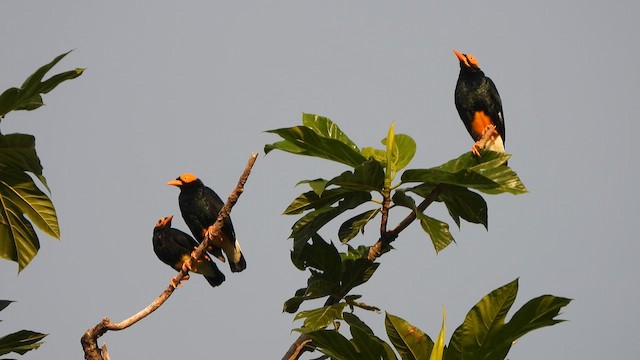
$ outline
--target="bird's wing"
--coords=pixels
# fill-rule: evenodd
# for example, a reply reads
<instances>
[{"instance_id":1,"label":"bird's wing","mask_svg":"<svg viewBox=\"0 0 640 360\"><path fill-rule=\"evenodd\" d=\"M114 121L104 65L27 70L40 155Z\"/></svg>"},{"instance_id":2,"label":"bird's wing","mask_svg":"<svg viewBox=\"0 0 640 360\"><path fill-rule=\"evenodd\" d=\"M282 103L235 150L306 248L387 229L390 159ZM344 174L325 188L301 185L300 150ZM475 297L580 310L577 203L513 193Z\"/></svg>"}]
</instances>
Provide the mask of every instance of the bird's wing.
<instances>
[{"instance_id":1,"label":"bird's wing","mask_svg":"<svg viewBox=\"0 0 640 360\"><path fill-rule=\"evenodd\" d=\"M506 136L504 116L501 99L499 94L497 88L494 83L491 79L487 77L489 87L488 92L492 104L495 104L495 109L489 109L492 114L497 114L497 123L495 124L498 132L501 136L504 142L506 140Z\"/></svg>"}]
</instances>

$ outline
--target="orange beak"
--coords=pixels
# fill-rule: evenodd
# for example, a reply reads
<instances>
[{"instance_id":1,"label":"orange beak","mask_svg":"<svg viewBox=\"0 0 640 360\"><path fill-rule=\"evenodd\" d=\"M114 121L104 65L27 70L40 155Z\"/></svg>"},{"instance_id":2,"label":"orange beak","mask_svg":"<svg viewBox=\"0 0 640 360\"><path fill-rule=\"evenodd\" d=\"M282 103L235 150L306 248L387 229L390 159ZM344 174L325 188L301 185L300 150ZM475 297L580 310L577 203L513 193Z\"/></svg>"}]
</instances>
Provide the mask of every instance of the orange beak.
<instances>
[{"instance_id":1,"label":"orange beak","mask_svg":"<svg viewBox=\"0 0 640 360\"><path fill-rule=\"evenodd\" d=\"M166 185L170 185L180 187L183 185L183 182L177 179L175 179L166 183Z\"/></svg>"},{"instance_id":2,"label":"orange beak","mask_svg":"<svg viewBox=\"0 0 640 360\"><path fill-rule=\"evenodd\" d=\"M456 50L453 50L454 53L458 59L462 62L467 63L466 58L463 54Z\"/></svg>"}]
</instances>

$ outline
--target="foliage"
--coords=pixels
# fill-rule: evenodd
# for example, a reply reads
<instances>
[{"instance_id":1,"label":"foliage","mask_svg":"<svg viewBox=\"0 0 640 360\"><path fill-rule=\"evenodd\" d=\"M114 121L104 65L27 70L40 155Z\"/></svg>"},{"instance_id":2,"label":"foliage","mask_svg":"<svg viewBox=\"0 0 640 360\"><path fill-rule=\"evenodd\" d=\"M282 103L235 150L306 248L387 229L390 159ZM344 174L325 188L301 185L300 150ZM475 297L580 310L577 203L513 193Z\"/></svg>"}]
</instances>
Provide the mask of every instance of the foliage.
<instances>
[{"instance_id":1,"label":"foliage","mask_svg":"<svg viewBox=\"0 0 640 360\"><path fill-rule=\"evenodd\" d=\"M49 197L36 183L31 175L39 180L40 184L48 191L47 183L42 171L43 169L35 149L35 139L31 134L0 134L0 256L18 263L18 270L22 271L36 255L39 248L39 241L33 225L52 237L59 239L60 235L55 209ZM11 111L36 109L44 105L41 94L46 94L63 82L80 76L84 69L77 69L57 74L43 81L45 74L63 58L68 52L56 57L49 63L41 67L25 80L20 88L13 87L0 94L0 118L4 118Z\"/></svg>"},{"instance_id":2,"label":"foliage","mask_svg":"<svg viewBox=\"0 0 640 360\"><path fill-rule=\"evenodd\" d=\"M283 212L288 215L299 215L290 235L293 242L291 260L298 269L310 271L306 287L297 290L292 298L284 303L284 312L296 313L295 320L305 320L298 330L311 340L314 348L335 359L398 359L390 345L373 334L370 328L352 312L356 307L371 310L370 306L357 301L362 296L350 294L352 290L370 279L380 265L376 259L391 248L390 244L413 221L417 219L437 254L454 241L447 223L426 214L425 210L435 202L443 203L454 222L460 227L460 219L488 227L487 204L480 193L492 195L506 193L517 195L528 192L516 173L505 164L511 155L481 150L481 158L466 153L442 165L426 169L406 169L416 153L416 142L408 135L396 134L393 123L382 142L383 148L359 147L329 118L311 114L302 114L302 125L267 131L280 136L283 140L264 146L265 154L275 150L329 160L348 166L348 170L332 177L300 181L298 185L307 185L310 189L297 196ZM448 347L444 346L445 328L444 317L441 332L434 343L428 335L398 317L387 313L385 321L387 335L401 359L504 359L513 341L532 330L560 322L554 318L570 300L547 295L532 300L520 309L506 325L503 321L517 294L517 280L486 295L469 313L463 324L454 332ZM318 232L340 215L355 212L338 226L337 237L346 247L346 252L340 252L333 243L322 238ZM353 246L349 243L360 233L364 234L366 225L380 218L380 232L373 246ZM387 224L389 211L403 208L410 211L404 220L391 229ZM297 312L304 302L325 297L324 307ZM347 339L338 329L341 322L348 323L352 339Z\"/></svg>"},{"instance_id":3,"label":"foliage","mask_svg":"<svg viewBox=\"0 0 640 360\"><path fill-rule=\"evenodd\" d=\"M0 337L0 355L4 355L13 352L23 355L30 350L37 349L42 344L41 340L48 335L26 330L22 330L2 337ZM0 311L7 307L12 301L4 300L0 300Z\"/></svg>"}]
</instances>

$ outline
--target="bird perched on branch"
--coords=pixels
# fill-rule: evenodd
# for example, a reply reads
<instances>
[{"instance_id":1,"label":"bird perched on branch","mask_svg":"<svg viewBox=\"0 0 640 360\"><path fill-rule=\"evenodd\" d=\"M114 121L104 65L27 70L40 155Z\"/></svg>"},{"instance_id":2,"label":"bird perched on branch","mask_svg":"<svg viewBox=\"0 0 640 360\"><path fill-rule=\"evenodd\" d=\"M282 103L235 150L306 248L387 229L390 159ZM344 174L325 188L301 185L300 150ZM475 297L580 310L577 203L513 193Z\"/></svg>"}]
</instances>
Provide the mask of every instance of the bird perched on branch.
<instances>
[{"instance_id":1,"label":"bird perched on branch","mask_svg":"<svg viewBox=\"0 0 640 360\"><path fill-rule=\"evenodd\" d=\"M460 68L459 76L455 90L455 104L460 117L469 133L476 143L472 146L472 152L479 157L479 149L483 147L490 150L505 153L505 127L502 104L497 88L491 79L485 75L479 67L478 61L473 55L461 53L454 49L454 53L459 60ZM481 140L487 131L492 131L484 146Z\"/></svg>"},{"instance_id":2,"label":"bird perched on branch","mask_svg":"<svg viewBox=\"0 0 640 360\"><path fill-rule=\"evenodd\" d=\"M196 239L201 242L203 241L208 228L215 223L219 213L225 204L216 193L211 189L205 186L202 181L193 174L186 173L171 181L166 184L176 186L180 189L179 201L179 205L183 219ZM238 272L243 271L246 267L246 262L241 250L239 243L236 239L234 228L230 217L227 216L220 231L220 239L214 239L214 246L210 253L219 259L224 262L225 260L221 252L221 248L228 260L232 272Z\"/></svg>"},{"instance_id":3,"label":"bird perched on branch","mask_svg":"<svg viewBox=\"0 0 640 360\"><path fill-rule=\"evenodd\" d=\"M178 271L182 270L183 263L189 259L193 251L199 244L189 235L180 230L171 227L172 215L158 220L153 232L153 249L159 259L166 264ZM198 261L194 267L190 267L190 271L202 274L212 287L218 286L225 280L225 276L207 255L205 258ZM188 279L188 276L183 279Z\"/></svg>"}]
</instances>

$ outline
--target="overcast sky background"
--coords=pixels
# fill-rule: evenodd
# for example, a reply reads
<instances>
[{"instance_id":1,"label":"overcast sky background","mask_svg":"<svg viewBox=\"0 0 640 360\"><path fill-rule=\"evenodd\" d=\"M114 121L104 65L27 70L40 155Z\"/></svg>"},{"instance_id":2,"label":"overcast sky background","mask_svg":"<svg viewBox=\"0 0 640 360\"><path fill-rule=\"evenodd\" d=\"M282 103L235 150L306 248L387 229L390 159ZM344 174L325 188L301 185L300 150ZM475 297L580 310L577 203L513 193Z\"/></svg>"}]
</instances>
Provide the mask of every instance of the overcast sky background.
<instances>
[{"instance_id":1,"label":"overcast sky background","mask_svg":"<svg viewBox=\"0 0 640 360\"><path fill-rule=\"evenodd\" d=\"M119 1L97 2L63 0L50 2L4 1L0 4L0 90L20 85L27 76L62 52L74 49L50 74L78 67L88 68L81 78L65 83L44 98L47 106L33 112L10 113L1 123L2 133L33 133L58 214L63 241L41 236L41 252L19 276L16 263L0 260L0 298L18 301L1 313L0 335L25 328L50 334L41 348L24 357L31 359L82 359L80 335L106 315L118 322L143 308L163 290L174 272L155 257L150 240L156 219L175 214L174 227L187 230L178 212L177 189L164 184L184 172L193 172L225 198L233 188L250 154L279 139L263 130L298 125L303 111L331 117L359 146L379 146L392 120L398 133L409 133L419 144L410 168L434 167L469 150L472 143L455 110L453 92L460 68L452 49L475 54L484 72L494 80L503 99L510 164L531 192L521 196L485 196L489 206L489 230L465 222L459 231L440 205L427 213L450 223L457 243L436 256L430 241L416 223L403 233L370 282L356 290L366 302L406 319L436 338L443 304L447 310L447 339L482 295L519 277L521 290L510 314L534 297L547 293L575 299L559 317L569 322L528 333L510 350L509 359L633 359L640 351L637 333L639 313L637 211L639 192L630 180L640 172L633 140L640 134L638 115L638 17L640 5L637 1L598 2L428 1L269 1L219 2ZM246 272L231 274L226 263L220 266L228 277L223 286L214 289L196 275L154 314L124 332L110 332L99 340L108 344L112 360L189 358L280 359L296 337L292 315L281 313L282 303L305 284L307 274L296 270L289 260L290 228L296 218L279 215L305 187L293 188L298 180L334 176L347 169L341 165L275 152L259 159L232 217L248 263ZM358 313L385 339L383 314ZM372 244L378 231L375 223L354 244ZM323 236L337 241L337 223ZM392 214L392 225L407 214L400 209Z\"/></svg>"}]
</instances>

